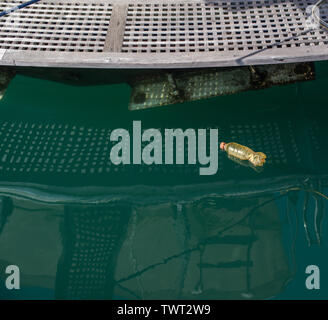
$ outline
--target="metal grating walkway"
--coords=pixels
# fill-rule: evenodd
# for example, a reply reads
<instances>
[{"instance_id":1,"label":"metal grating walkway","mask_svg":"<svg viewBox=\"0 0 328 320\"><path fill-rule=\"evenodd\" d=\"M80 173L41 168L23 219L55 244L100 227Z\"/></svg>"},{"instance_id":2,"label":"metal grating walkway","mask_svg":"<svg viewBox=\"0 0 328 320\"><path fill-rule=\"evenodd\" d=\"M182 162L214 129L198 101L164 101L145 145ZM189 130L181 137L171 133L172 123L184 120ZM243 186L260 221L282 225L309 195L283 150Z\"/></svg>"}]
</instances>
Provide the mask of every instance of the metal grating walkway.
<instances>
[{"instance_id":1,"label":"metal grating walkway","mask_svg":"<svg viewBox=\"0 0 328 320\"><path fill-rule=\"evenodd\" d=\"M61 2L55 3L45 1L22 10L13 13L3 18L1 22L0 37L1 49L33 51L92 52L102 52L104 47L107 31L109 26L111 11L111 4L82 3L77 5L72 3ZM9 7L7 1L0 4L1 11Z\"/></svg>"},{"instance_id":2,"label":"metal grating walkway","mask_svg":"<svg viewBox=\"0 0 328 320\"><path fill-rule=\"evenodd\" d=\"M328 33L323 29L309 29L307 22L308 16L307 7L314 4L317 0L249 0L245 1L221 0L212 1L202 0L44 0L0 18L0 65L72 67L107 68L165 68L226 66L322 60L328 58ZM5 0L0 2L0 11L13 7L23 1ZM327 21L328 5L324 4L320 9L320 18Z\"/></svg>"}]
</instances>

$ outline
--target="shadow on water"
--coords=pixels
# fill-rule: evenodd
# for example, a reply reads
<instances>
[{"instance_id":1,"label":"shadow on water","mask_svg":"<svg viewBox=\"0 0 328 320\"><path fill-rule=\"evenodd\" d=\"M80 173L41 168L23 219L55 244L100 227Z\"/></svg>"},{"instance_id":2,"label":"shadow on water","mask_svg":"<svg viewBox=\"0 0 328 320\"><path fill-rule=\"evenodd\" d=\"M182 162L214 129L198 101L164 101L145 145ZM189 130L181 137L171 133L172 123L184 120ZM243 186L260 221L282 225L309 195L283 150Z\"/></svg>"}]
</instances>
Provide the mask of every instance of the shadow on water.
<instances>
[{"instance_id":1,"label":"shadow on water","mask_svg":"<svg viewBox=\"0 0 328 320\"><path fill-rule=\"evenodd\" d=\"M82 88L21 77L14 80L0 106L0 169L1 173L0 230L0 295L6 298L125 299L157 299L164 298L187 299L322 298L327 295L322 282L322 289L314 292L305 288L305 266L313 264L327 269L326 248L326 200L323 195L328 194L328 174L326 165L328 158L325 98L320 94L328 82L324 77L328 64L317 64L318 79L312 82L297 84L160 108L134 112L127 111L129 87L125 85L101 86ZM142 128L219 128L219 141L235 141L266 153L268 157L264 170L258 172L219 153L218 174L211 176L200 176L196 165L159 165L113 166L108 159L108 135L111 129L122 128L132 131L132 120L142 120ZM19 265L21 273L21 290L12 293L4 288L5 268L9 264Z\"/></svg>"}]
</instances>

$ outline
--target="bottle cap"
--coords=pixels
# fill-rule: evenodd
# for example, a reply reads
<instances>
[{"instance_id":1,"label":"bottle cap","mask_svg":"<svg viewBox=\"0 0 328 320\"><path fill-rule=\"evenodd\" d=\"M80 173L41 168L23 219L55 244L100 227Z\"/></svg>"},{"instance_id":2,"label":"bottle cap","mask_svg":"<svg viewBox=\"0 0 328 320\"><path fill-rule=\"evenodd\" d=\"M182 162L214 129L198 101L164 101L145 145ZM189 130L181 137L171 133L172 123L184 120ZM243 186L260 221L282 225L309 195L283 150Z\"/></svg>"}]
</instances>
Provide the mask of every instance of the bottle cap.
<instances>
[{"instance_id":1,"label":"bottle cap","mask_svg":"<svg viewBox=\"0 0 328 320\"><path fill-rule=\"evenodd\" d=\"M225 147L226 143L225 142L221 142L220 144L220 148L221 150L225 150Z\"/></svg>"}]
</instances>

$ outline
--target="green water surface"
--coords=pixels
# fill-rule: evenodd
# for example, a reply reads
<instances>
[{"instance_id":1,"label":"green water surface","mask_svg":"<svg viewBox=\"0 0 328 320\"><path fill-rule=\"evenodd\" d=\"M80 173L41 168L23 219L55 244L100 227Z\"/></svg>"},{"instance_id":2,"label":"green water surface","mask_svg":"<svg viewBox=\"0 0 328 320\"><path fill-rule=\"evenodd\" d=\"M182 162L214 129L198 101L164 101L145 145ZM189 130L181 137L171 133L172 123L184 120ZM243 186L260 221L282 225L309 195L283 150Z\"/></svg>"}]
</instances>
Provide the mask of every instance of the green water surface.
<instances>
[{"instance_id":1,"label":"green water surface","mask_svg":"<svg viewBox=\"0 0 328 320\"><path fill-rule=\"evenodd\" d=\"M328 195L328 142L326 89L328 84L328 62L316 63L316 80L284 86L135 112L128 111L130 87L125 84L106 86L76 87L48 81L19 76L15 77L0 105L1 138L0 189L2 197L2 226L0 230L0 297L8 299L200 299L324 299L328 298L327 211L326 200L315 191ZM141 120L144 128L218 128L220 140L230 141L234 139L267 153L269 161L259 173L252 168L233 162L223 153L219 152L219 172L213 176L199 176L194 166L160 166L120 167L98 172L100 162L89 160L104 151L105 143L96 148L90 141L99 141L101 130L120 128L131 129L133 120ZM7 290L5 268L9 265L18 265L21 275L21 290ZM320 290L307 290L305 267L316 264L320 269ZM40 162L58 160L54 166L60 168L60 160L72 159L72 169L78 163L76 171L54 170L43 171ZM28 147L36 158L30 171L23 166L18 154L21 149L28 154ZM33 140L36 134L48 136L46 153L38 153L37 145L46 145L43 139ZM80 141L67 139L67 132L75 133L84 130ZM8 148L16 152L12 158L4 157ZM74 152L74 143L83 146ZM53 133L47 126L55 125ZM33 124L41 127L34 131ZM16 131L25 126L26 131ZM8 131L11 125L15 132Z\"/></svg>"}]
</instances>

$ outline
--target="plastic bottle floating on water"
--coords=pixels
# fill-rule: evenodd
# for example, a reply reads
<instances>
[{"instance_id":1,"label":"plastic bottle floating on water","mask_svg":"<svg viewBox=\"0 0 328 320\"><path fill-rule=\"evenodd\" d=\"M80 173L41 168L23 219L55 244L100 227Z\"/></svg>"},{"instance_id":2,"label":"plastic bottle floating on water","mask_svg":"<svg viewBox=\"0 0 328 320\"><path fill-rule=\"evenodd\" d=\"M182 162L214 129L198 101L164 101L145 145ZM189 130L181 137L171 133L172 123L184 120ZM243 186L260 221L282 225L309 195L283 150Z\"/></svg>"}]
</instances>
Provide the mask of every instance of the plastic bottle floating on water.
<instances>
[{"instance_id":1,"label":"plastic bottle floating on water","mask_svg":"<svg viewBox=\"0 0 328 320\"><path fill-rule=\"evenodd\" d=\"M226 151L228 155L236 158L240 160L247 160L255 166L262 166L265 162L266 156L264 153L260 152L256 152L251 149L247 147L234 142L229 143L221 142L220 147L220 149Z\"/></svg>"}]
</instances>

